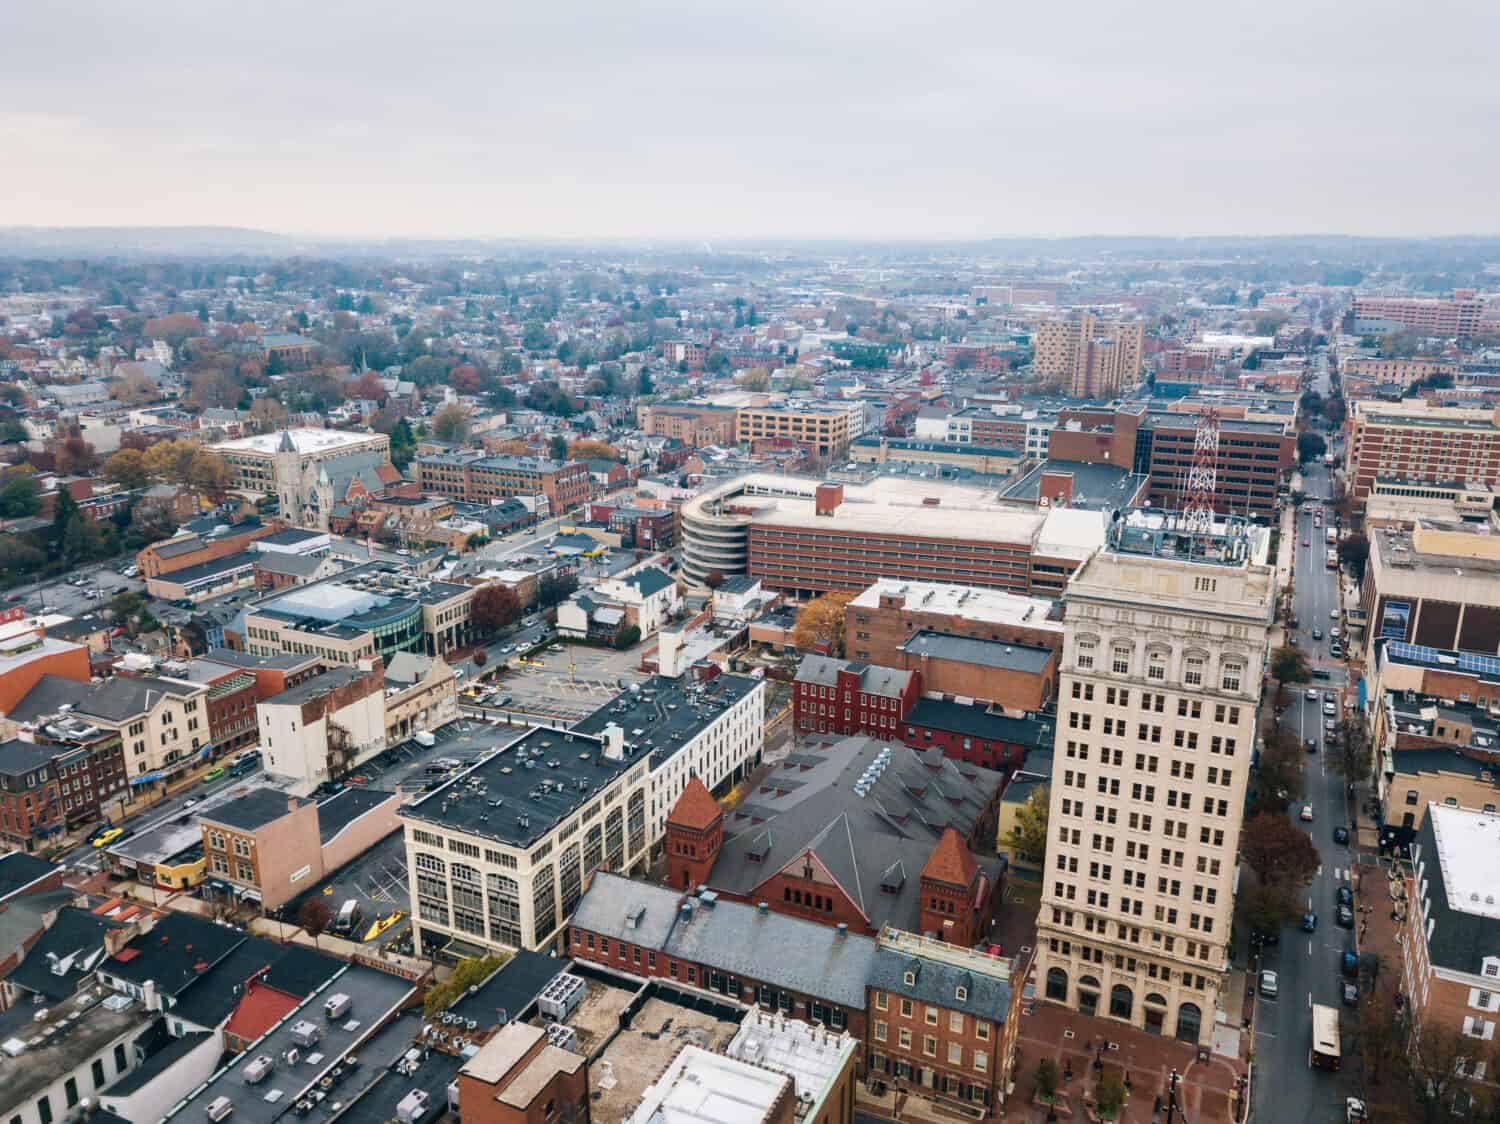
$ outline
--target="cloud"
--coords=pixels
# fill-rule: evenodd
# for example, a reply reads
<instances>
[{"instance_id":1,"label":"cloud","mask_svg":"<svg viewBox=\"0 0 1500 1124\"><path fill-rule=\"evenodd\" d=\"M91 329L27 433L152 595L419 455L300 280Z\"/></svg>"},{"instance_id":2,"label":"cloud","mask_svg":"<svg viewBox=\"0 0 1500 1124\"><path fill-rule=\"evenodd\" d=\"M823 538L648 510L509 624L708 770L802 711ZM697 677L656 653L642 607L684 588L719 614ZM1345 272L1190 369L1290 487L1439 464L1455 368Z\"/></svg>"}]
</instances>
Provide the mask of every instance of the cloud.
<instances>
[{"instance_id":1,"label":"cloud","mask_svg":"<svg viewBox=\"0 0 1500 1124\"><path fill-rule=\"evenodd\" d=\"M39 224L232 224L311 234L362 235L974 237L1005 233L1493 233L1500 147L1489 142L1500 106L1491 57L1500 43L1500 7L1372 2L1359 6L1272 0L1249 10L1189 3L1033 5L945 2L889 7L832 0L612 4L596 0L403 4L186 2L7 5L0 19L0 137L12 169L0 222Z\"/></svg>"}]
</instances>

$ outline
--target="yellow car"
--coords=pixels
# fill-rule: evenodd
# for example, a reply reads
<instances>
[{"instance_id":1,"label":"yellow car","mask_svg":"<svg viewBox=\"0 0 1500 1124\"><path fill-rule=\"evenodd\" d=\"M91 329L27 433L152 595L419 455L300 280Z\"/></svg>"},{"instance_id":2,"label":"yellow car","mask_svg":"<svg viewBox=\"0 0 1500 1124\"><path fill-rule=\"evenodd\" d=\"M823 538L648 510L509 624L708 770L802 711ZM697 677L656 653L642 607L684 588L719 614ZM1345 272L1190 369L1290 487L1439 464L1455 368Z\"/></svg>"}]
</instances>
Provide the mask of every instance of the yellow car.
<instances>
[{"instance_id":1,"label":"yellow car","mask_svg":"<svg viewBox=\"0 0 1500 1124\"><path fill-rule=\"evenodd\" d=\"M112 827L102 832L95 836L92 842L92 846L97 849L102 848L119 838L124 834L124 829L117 827Z\"/></svg>"},{"instance_id":2,"label":"yellow car","mask_svg":"<svg viewBox=\"0 0 1500 1124\"><path fill-rule=\"evenodd\" d=\"M364 935L363 940L367 942L375 939L392 927L404 917L403 911L396 910L384 918L377 918Z\"/></svg>"}]
</instances>

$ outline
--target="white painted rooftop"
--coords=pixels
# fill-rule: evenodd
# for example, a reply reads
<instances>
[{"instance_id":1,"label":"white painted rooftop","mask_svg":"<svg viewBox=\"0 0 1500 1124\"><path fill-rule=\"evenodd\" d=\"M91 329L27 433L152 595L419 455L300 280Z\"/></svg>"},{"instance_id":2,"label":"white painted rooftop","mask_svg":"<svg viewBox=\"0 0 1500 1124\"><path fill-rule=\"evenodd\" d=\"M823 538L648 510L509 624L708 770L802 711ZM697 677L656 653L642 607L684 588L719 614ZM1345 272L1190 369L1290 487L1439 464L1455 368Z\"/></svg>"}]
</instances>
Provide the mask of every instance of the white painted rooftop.
<instances>
[{"instance_id":1,"label":"white painted rooftop","mask_svg":"<svg viewBox=\"0 0 1500 1124\"><path fill-rule=\"evenodd\" d=\"M628 1119L628 1124L757 1124L766 1119L782 1094L793 1081L790 1077L734 1058L717 1055L694 1045L684 1046L658 1080L645 1090L641 1103Z\"/></svg>"},{"instance_id":2,"label":"white painted rooftop","mask_svg":"<svg viewBox=\"0 0 1500 1124\"><path fill-rule=\"evenodd\" d=\"M1500 815L1430 803L1428 811L1437 845L1437 859L1441 866L1449 907L1456 911L1492 918L1500 918Z\"/></svg>"},{"instance_id":3,"label":"white painted rooftop","mask_svg":"<svg viewBox=\"0 0 1500 1124\"><path fill-rule=\"evenodd\" d=\"M882 596L903 595L906 609L960 616L970 620L1009 625L1023 625L1063 632L1062 622L1047 620L1052 604L1047 598L1029 597L1005 592L955 584L907 581L884 579L865 589L851 604L856 607L877 608Z\"/></svg>"},{"instance_id":4,"label":"white painted rooftop","mask_svg":"<svg viewBox=\"0 0 1500 1124\"><path fill-rule=\"evenodd\" d=\"M373 442L379 435L374 434L305 427L286 430L296 451L301 454L328 452ZM279 448L284 431L273 432L226 441L213 447L219 452L254 452L273 455Z\"/></svg>"}]
</instances>

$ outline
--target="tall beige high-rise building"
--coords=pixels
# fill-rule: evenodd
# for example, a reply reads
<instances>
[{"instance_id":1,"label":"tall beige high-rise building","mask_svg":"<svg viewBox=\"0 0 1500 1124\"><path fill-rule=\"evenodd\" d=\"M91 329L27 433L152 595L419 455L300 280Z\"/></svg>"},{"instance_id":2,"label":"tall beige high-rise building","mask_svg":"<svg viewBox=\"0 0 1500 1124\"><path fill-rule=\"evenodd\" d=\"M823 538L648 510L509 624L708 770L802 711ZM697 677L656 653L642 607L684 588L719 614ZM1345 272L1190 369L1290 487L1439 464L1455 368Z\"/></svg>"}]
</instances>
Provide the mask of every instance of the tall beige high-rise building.
<instances>
[{"instance_id":1,"label":"tall beige high-rise building","mask_svg":"<svg viewBox=\"0 0 1500 1124\"><path fill-rule=\"evenodd\" d=\"M1193 554L1159 514L1134 513L1112 528L1110 543L1076 571L1066 591L1065 631L1042 904L1038 919L1037 982L1045 998L1091 1016L1107 1017L1190 1042L1208 1041L1228 967L1237 843L1257 727L1256 716L1274 600L1273 568L1265 564L1266 532L1242 525L1220 525L1212 539L1195 542Z\"/></svg>"},{"instance_id":2,"label":"tall beige high-rise building","mask_svg":"<svg viewBox=\"0 0 1500 1124\"><path fill-rule=\"evenodd\" d=\"M1074 397L1097 398L1110 397L1135 384L1140 374L1143 343L1143 322L1123 322L1105 320L1085 311L1067 319L1043 322L1033 333L1034 368L1039 375L1063 380L1069 394Z\"/></svg>"}]
</instances>

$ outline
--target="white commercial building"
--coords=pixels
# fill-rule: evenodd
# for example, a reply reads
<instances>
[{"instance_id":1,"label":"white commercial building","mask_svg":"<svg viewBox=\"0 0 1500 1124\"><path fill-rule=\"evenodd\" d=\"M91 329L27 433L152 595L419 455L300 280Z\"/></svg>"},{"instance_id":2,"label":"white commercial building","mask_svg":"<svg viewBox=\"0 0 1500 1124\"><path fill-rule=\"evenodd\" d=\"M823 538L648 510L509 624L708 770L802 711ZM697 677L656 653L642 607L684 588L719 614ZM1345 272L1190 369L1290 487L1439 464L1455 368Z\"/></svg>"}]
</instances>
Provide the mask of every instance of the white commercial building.
<instances>
[{"instance_id":1,"label":"white commercial building","mask_svg":"<svg viewBox=\"0 0 1500 1124\"><path fill-rule=\"evenodd\" d=\"M1266 531L1238 523L1219 526L1212 535L1182 533L1161 515L1136 512L1112 526L1109 543L1073 575L1065 596L1065 642L1061 672L1036 975L1046 998L1089 1016L1107 1017L1191 1043L1208 1042L1229 968L1239 838L1257 728L1257 712L1276 593L1273 568L1265 563Z\"/></svg>"}]
</instances>

